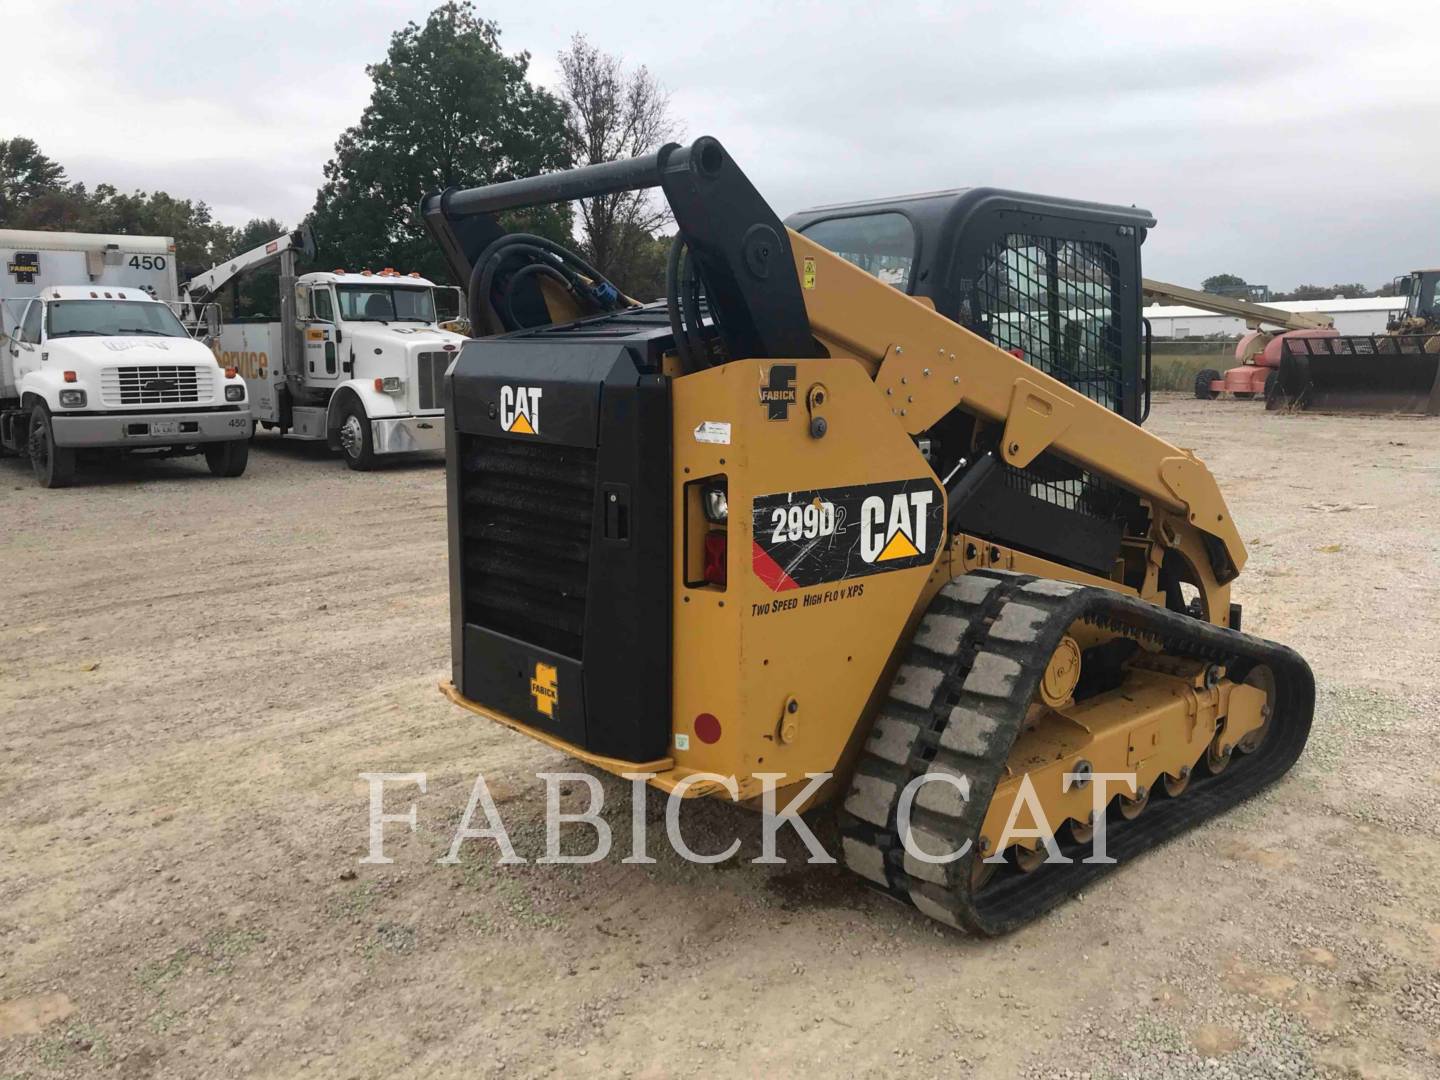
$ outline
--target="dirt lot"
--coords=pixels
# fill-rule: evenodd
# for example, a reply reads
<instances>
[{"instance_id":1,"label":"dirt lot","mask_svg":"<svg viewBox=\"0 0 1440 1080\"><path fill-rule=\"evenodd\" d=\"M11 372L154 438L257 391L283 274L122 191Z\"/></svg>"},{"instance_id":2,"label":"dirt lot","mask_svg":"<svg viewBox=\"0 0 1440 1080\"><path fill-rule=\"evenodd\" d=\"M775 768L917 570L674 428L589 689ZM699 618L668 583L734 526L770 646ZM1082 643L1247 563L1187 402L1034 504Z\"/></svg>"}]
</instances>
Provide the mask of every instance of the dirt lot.
<instances>
[{"instance_id":1,"label":"dirt lot","mask_svg":"<svg viewBox=\"0 0 1440 1080\"><path fill-rule=\"evenodd\" d=\"M1158 404L1152 429L1207 457L1227 492L1252 556L1238 587L1248 629L1295 645L1314 665L1322 691L1311 746L1291 776L1272 792L1135 864L1034 926L1002 941L966 940L864 890L837 868L803 866L798 842L781 846L791 866L691 866L653 843L657 864L495 867L493 845L472 842L458 867L435 865L482 769L522 856L542 853L544 794L535 772L567 767L561 755L456 709L435 691L448 666L443 470L432 460L357 476L313 449L262 439L243 480L212 480L196 461L138 464L95 475L71 492L39 491L14 459L0 462L0 817L0 1077L117 1076L680 1075L702 1070L749 1075L1142 1076L1440 1076L1440 635L1440 421L1267 416L1257 404L1173 399ZM425 772L429 792L395 788L386 809L418 808L418 832L388 828L389 866L365 866L368 771ZM747 859L758 851L753 819L718 803L687 808L687 836L704 851L742 835ZM608 818L624 837L631 810L614 783Z\"/></svg>"}]
</instances>

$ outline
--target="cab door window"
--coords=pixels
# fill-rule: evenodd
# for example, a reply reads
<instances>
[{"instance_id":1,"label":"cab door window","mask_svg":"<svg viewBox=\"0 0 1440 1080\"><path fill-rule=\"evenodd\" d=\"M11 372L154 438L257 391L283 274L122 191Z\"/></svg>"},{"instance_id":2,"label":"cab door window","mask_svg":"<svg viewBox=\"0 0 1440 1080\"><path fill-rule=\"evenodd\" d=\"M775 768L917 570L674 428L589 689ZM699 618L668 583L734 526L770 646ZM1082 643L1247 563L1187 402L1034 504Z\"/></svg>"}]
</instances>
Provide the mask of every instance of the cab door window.
<instances>
[{"instance_id":1,"label":"cab door window","mask_svg":"<svg viewBox=\"0 0 1440 1080\"><path fill-rule=\"evenodd\" d=\"M313 317L316 321L334 322L334 311L332 295L328 288L315 288L312 292L311 300Z\"/></svg>"},{"instance_id":2,"label":"cab door window","mask_svg":"<svg viewBox=\"0 0 1440 1080\"><path fill-rule=\"evenodd\" d=\"M27 308L21 329L20 340L36 344L40 343L43 305L40 301L33 301Z\"/></svg>"}]
</instances>

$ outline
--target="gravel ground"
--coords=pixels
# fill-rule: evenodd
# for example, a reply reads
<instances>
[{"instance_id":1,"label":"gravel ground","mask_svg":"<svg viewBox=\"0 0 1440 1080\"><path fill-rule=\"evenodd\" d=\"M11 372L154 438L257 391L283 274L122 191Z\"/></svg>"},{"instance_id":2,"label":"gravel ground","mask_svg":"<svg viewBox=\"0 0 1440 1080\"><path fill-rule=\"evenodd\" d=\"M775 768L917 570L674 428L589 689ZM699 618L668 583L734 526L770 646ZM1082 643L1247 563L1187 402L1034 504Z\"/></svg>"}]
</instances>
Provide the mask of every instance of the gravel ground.
<instances>
[{"instance_id":1,"label":"gravel ground","mask_svg":"<svg viewBox=\"0 0 1440 1080\"><path fill-rule=\"evenodd\" d=\"M1149 426L1206 458L1219 476L1252 555L1236 589L1249 630L1295 645L1315 667L1321 691L1312 744L1289 778L1263 796L1150 855L1034 925L998 942L958 937L865 889L840 868L804 865L798 841L781 842L790 866L690 865L653 843L654 864L495 866L491 846L472 841L456 866L437 866L482 769L520 855L544 853L544 771L566 769L564 757L453 707L435 691L448 666L443 470L426 460L357 476L317 449L260 439L245 478L215 481L193 460L118 467L63 493L36 490L17 461L0 460L0 564L8 598L0 620L0 1078L80 1077L681 1075L688 1073L1073 1077L1440 1076L1440 768L1434 755L1440 682L1440 421L1266 415L1256 403L1161 400ZM387 829L388 866L365 865L368 790L360 772L425 772L427 790L394 788L386 809L417 808L418 830ZM754 818L715 802L686 808L686 836L697 850L719 850L738 835L746 860L759 851ZM629 835L625 785L607 779L607 821ZM652 795L646 814L658 832L664 805Z\"/></svg>"}]
</instances>

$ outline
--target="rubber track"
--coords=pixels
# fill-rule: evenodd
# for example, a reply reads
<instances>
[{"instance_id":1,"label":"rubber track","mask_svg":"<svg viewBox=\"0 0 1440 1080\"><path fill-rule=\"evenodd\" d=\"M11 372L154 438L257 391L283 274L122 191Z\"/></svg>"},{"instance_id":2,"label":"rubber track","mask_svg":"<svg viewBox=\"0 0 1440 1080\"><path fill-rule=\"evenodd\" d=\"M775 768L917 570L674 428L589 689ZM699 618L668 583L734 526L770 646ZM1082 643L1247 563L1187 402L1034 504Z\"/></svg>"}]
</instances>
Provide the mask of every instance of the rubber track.
<instances>
[{"instance_id":1,"label":"rubber track","mask_svg":"<svg viewBox=\"0 0 1440 1080\"><path fill-rule=\"evenodd\" d=\"M839 816L844 857L850 868L936 920L983 935L1000 935L1023 925L1145 851L1252 796L1284 774L1299 757L1309 733L1314 707L1314 678L1304 659L1284 646L1198 620L1114 591L996 571L977 571L947 584L936 596L919 625L873 727ZM1234 755L1228 768L1214 777L1197 768L1185 793L1175 798L1154 797L1135 821L1107 818L1107 854L1115 864L1086 863L1089 847L1060 843L1071 863L1047 863L1028 875L1005 866L974 896L969 885L981 827L1044 670L1062 635L1082 618L1117 633L1157 643L1166 654L1223 663L1237 680L1253 663L1268 663L1275 674L1277 695L1269 733L1258 751ZM896 821L900 793L907 783L926 772L946 772L969 778L970 798L963 801L952 784L931 782L920 787L910 816L915 845L928 852L953 851L969 839L968 854L949 864L927 864L908 855L899 840Z\"/></svg>"}]
</instances>

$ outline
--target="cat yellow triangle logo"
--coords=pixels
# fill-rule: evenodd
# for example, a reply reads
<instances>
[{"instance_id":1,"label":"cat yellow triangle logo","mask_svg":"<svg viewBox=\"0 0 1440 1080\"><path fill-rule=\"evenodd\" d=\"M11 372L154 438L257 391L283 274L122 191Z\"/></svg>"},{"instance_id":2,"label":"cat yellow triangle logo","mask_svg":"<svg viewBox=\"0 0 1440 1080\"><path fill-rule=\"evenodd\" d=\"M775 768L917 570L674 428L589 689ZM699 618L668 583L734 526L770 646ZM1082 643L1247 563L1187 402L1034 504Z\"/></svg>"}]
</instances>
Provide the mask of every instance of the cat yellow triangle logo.
<instances>
[{"instance_id":1,"label":"cat yellow triangle logo","mask_svg":"<svg viewBox=\"0 0 1440 1080\"><path fill-rule=\"evenodd\" d=\"M516 433L532 435L536 434L528 419L522 414L516 416L507 430L512 433Z\"/></svg>"},{"instance_id":2,"label":"cat yellow triangle logo","mask_svg":"<svg viewBox=\"0 0 1440 1080\"><path fill-rule=\"evenodd\" d=\"M917 556L921 553L903 530L897 530L874 561L882 561L901 558L908 558Z\"/></svg>"}]
</instances>

